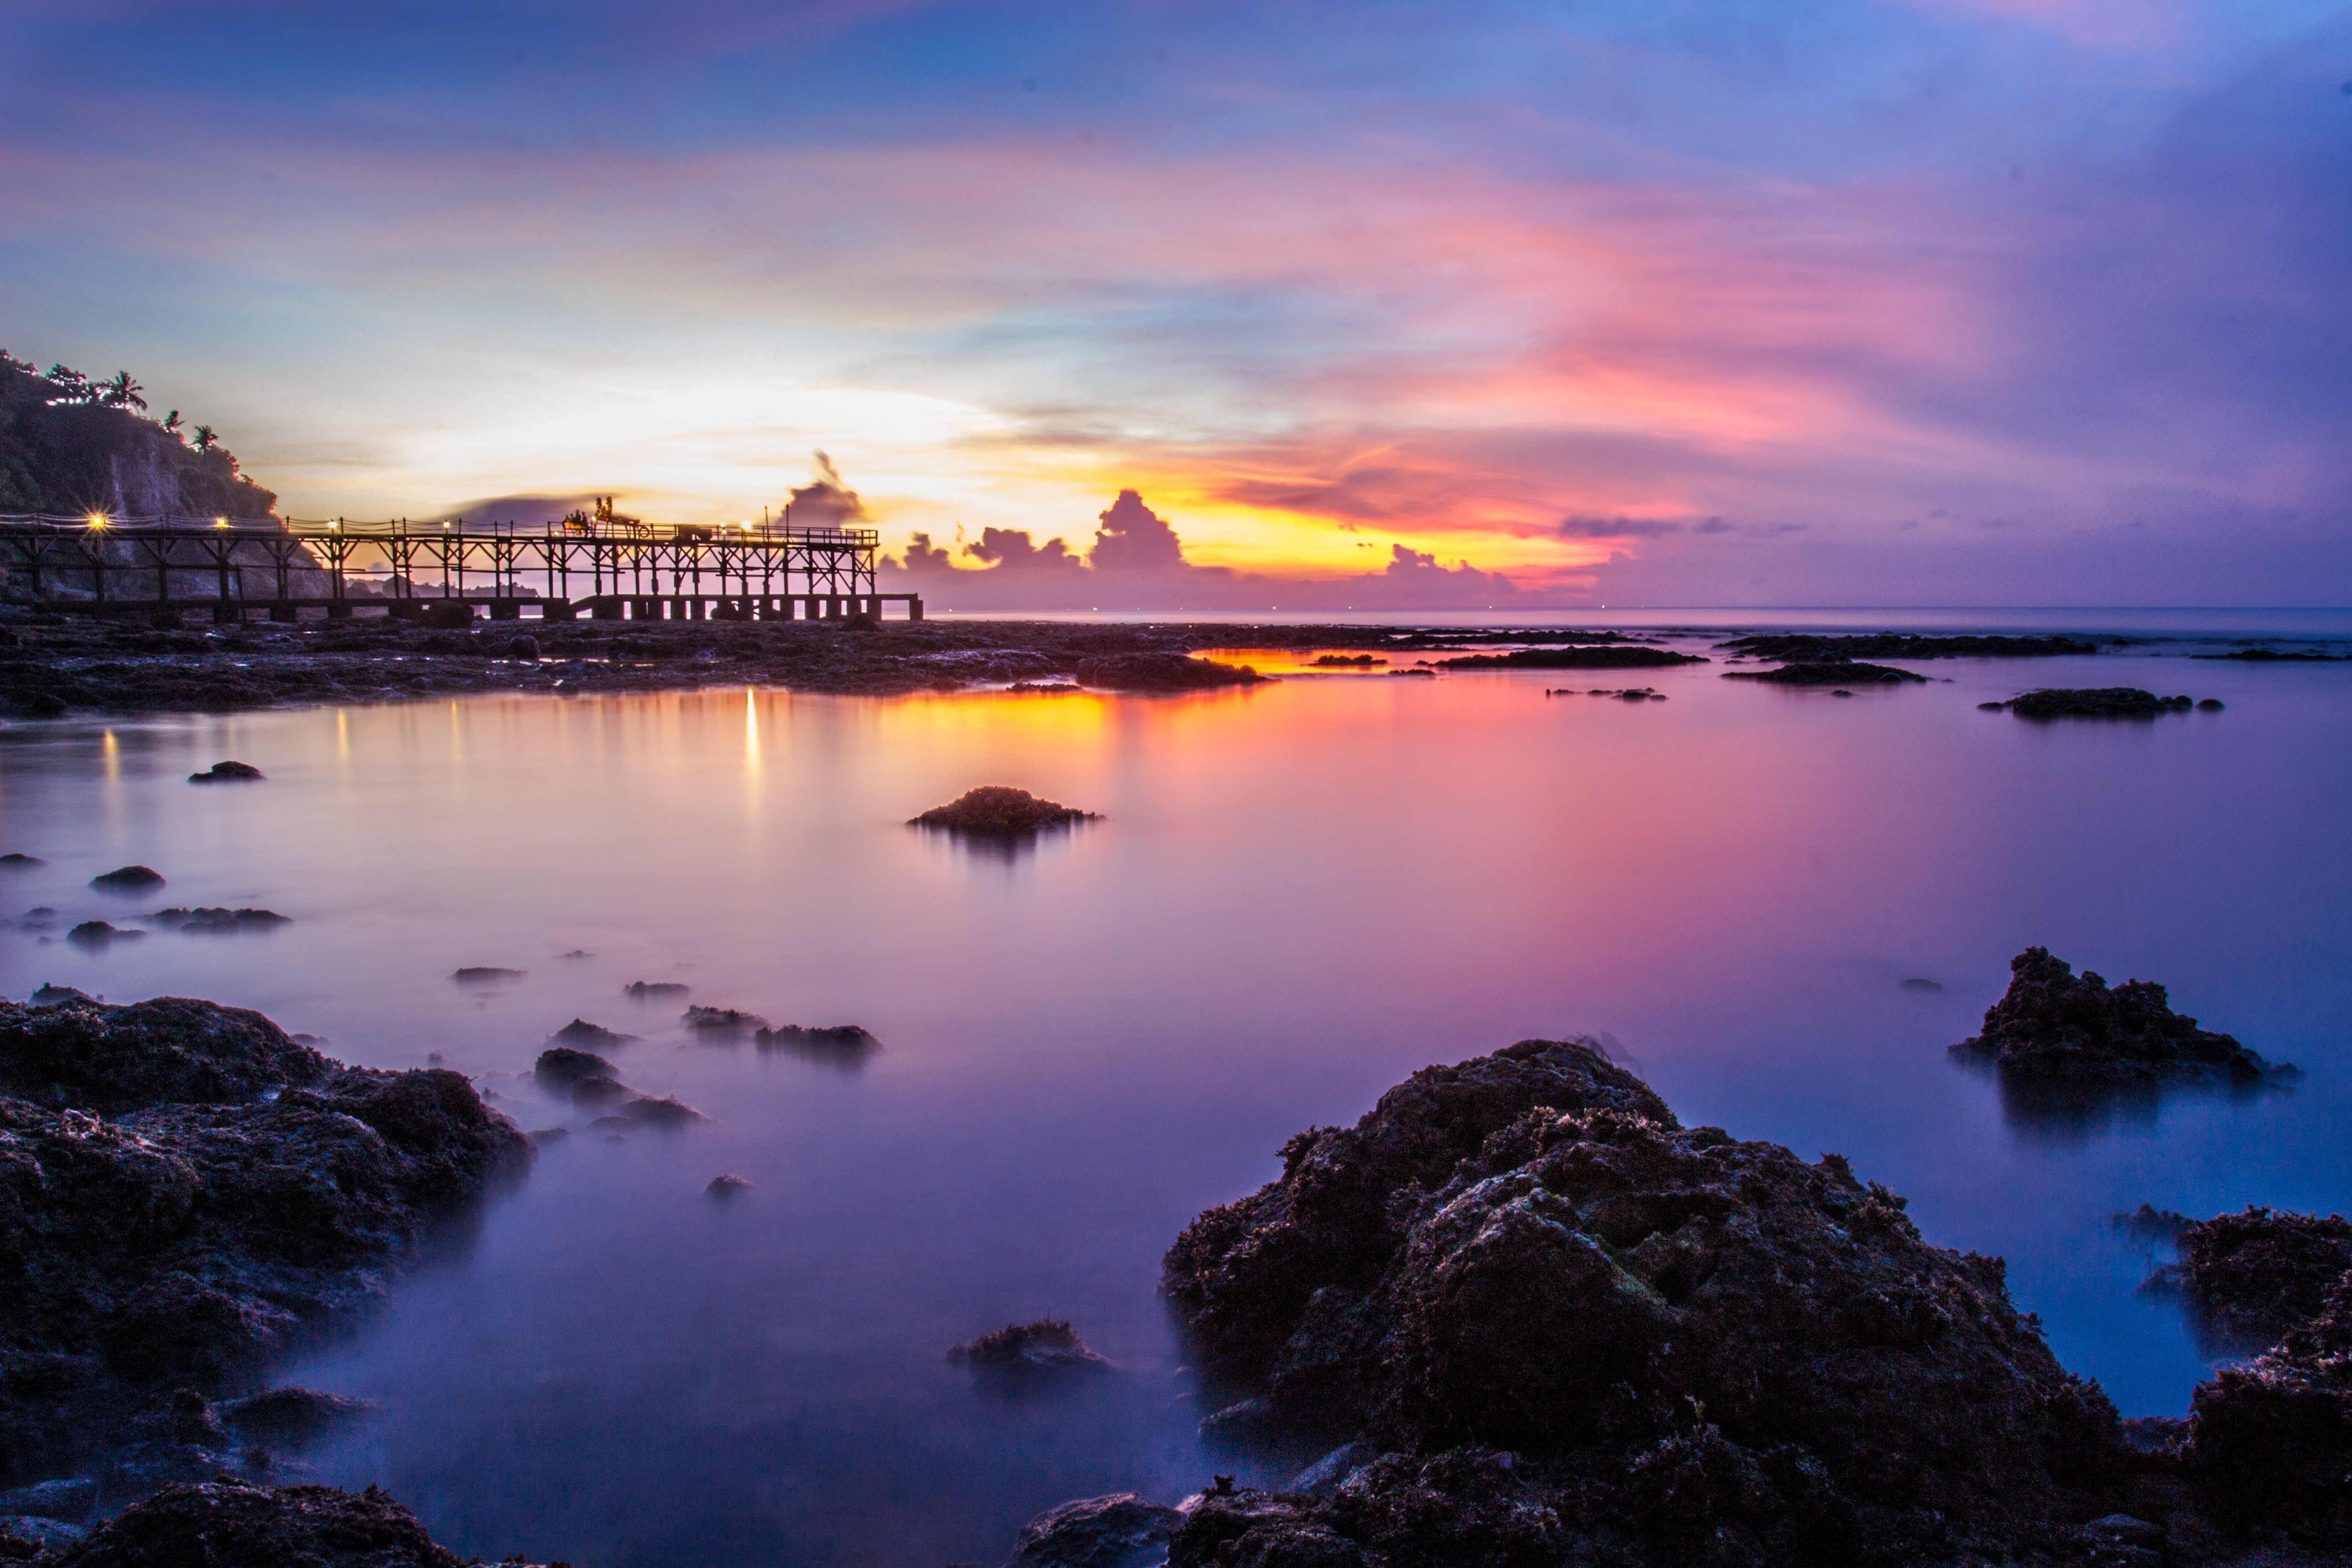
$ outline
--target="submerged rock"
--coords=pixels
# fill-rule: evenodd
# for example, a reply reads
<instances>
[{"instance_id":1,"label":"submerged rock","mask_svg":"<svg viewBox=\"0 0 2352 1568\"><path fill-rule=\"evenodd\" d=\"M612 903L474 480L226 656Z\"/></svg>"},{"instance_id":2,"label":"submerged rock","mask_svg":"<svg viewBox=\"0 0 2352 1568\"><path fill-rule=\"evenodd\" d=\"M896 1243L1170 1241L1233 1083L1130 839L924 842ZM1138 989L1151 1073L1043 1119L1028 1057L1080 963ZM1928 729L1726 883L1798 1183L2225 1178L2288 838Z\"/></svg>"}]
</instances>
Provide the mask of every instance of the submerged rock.
<instances>
[{"instance_id":1,"label":"submerged rock","mask_svg":"<svg viewBox=\"0 0 2352 1568\"><path fill-rule=\"evenodd\" d=\"M13 870L36 868L47 865L47 861L39 858L19 852L12 852L5 855L0 855L0 869Z\"/></svg>"},{"instance_id":2,"label":"submerged rock","mask_svg":"<svg viewBox=\"0 0 2352 1568\"><path fill-rule=\"evenodd\" d=\"M651 983L639 981L624 987L623 994L639 1000L682 995L689 991L689 986L681 983Z\"/></svg>"},{"instance_id":3,"label":"submerged rock","mask_svg":"<svg viewBox=\"0 0 2352 1568\"><path fill-rule=\"evenodd\" d=\"M639 1037L617 1032L577 1017L550 1037L549 1044L591 1052L598 1048L608 1048L637 1040Z\"/></svg>"},{"instance_id":4,"label":"submerged rock","mask_svg":"<svg viewBox=\"0 0 2352 1568\"><path fill-rule=\"evenodd\" d=\"M1803 686L1846 687L1877 684L1927 683L1927 677L1892 667L1855 662L1796 662L1764 671L1727 671L1722 678Z\"/></svg>"},{"instance_id":5,"label":"submerged rock","mask_svg":"<svg viewBox=\"0 0 2352 1568\"><path fill-rule=\"evenodd\" d=\"M1007 786L982 786L970 791L951 804L930 809L909 820L909 825L977 835L1009 836L1035 833L1040 830L1082 821L1099 820L1098 815L1037 797L1026 791Z\"/></svg>"},{"instance_id":6,"label":"submerged rock","mask_svg":"<svg viewBox=\"0 0 2352 1568\"><path fill-rule=\"evenodd\" d=\"M363 1310L431 1226L469 1205L496 1181L528 1167L531 1145L457 1073L429 1069L399 1073L342 1067L289 1038L260 1015L190 1000L161 999L121 1007L79 1002L38 1007L0 1002L0 1272L12 1319L0 1355L0 1477L147 1441L141 1425L168 1390L206 1390L244 1373L311 1327ZM129 1475L170 1479L160 1458Z\"/></svg>"},{"instance_id":7,"label":"submerged rock","mask_svg":"<svg viewBox=\"0 0 2352 1568\"><path fill-rule=\"evenodd\" d=\"M676 1127L709 1119L677 1098L640 1095L624 1101L614 1113L625 1121L642 1126Z\"/></svg>"},{"instance_id":8,"label":"submerged rock","mask_svg":"<svg viewBox=\"0 0 2352 1568\"><path fill-rule=\"evenodd\" d=\"M727 1173L714 1177L706 1186L705 1193L711 1196L723 1199L734 1197L753 1190L754 1184L748 1179L736 1174Z\"/></svg>"},{"instance_id":9,"label":"submerged rock","mask_svg":"<svg viewBox=\"0 0 2352 1568\"><path fill-rule=\"evenodd\" d=\"M47 983L32 993L29 1001L34 1005L49 1005L73 1002L90 1002L95 999L77 988Z\"/></svg>"},{"instance_id":10,"label":"submerged rock","mask_svg":"<svg viewBox=\"0 0 2352 1568\"><path fill-rule=\"evenodd\" d=\"M1111 1363L1089 1349L1067 1321L1041 1318L1025 1324L1013 1324L949 1349L948 1360L983 1372L1013 1374L1104 1370Z\"/></svg>"},{"instance_id":11,"label":"submerged rock","mask_svg":"<svg viewBox=\"0 0 2352 1568\"><path fill-rule=\"evenodd\" d=\"M614 1065L596 1054L567 1047L550 1047L536 1059L532 1077L542 1089L571 1098L576 1105L605 1104L626 1098L635 1092L618 1081Z\"/></svg>"},{"instance_id":12,"label":"submerged rock","mask_svg":"<svg viewBox=\"0 0 2352 1568\"><path fill-rule=\"evenodd\" d=\"M204 784L234 782L259 781L267 777L257 767L237 761L216 762L209 770L188 774L188 783Z\"/></svg>"},{"instance_id":13,"label":"submerged rock","mask_svg":"<svg viewBox=\"0 0 2352 1568\"><path fill-rule=\"evenodd\" d=\"M491 966L462 967L453 973L451 978L459 984L481 984L510 982L525 977L527 972L514 969Z\"/></svg>"},{"instance_id":14,"label":"submerged rock","mask_svg":"<svg viewBox=\"0 0 2352 1568\"><path fill-rule=\"evenodd\" d=\"M1201 1502L1174 1538L1170 1563L1544 1563L1580 1560L1643 1564L1945 1561L1970 1551L1999 1557L2084 1500L2081 1489L2123 1462L2116 1413L2096 1387L2068 1375L2005 1293L2001 1261L1928 1246L1885 1188L1857 1180L1839 1155L1809 1165L1782 1147L1681 1126L1657 1096L1586 1042L1525 1041L1494 1056L1414 1074L1352 1129L1315 1128L1285 1145L1283 1176L1254 1195L1197 1217L1167 1255L1166 1285L1205 1364L1264 1394L1294 1430L1361 1438L1383 1455L1322 1500L1244 1492Z\"/></svg>"},{"instance_id":15,"label":"submerged rock","mask_svg":"<svg viewBox=\"0 0 2352 1568\"><path fill-rule=\"evenodd\" d=\"M737 1009L694 1005L688 1008L680 1019L686 1027L705 1037L732 1038L752 1031L768 1032L772 1026L764 1017Z\"/></svg>"},{"instance_id":16,"label":"submerged rock","mask_svg":"<svg viewBox=\"0 0 2352 1568\"><path fill-rule=\"evenodd\" d=\"M2223 660L2261 663L2292 662L2300 663L2325 662L2342 662L2352 658L2352 655L2332 655L2308 651L2281 651L2266 648L2246 648L2224 654L2191 655L2192 658L2203 660Z\"/></svg>"},{"instance_id":17,"label":"submerged rock","mask_svg":"<svg viewBox=\"0 0 2352 1568\"><path fill-rule=\"evenodd\" d=\"M102 949L118 938L133 939L146 934L138 931L118 928L104 921L88 921L76 925L67 932L67 940L78 945Z\"/></svg>"},{"instance_id":18,"label":"submerged rock","mask_svg":"<svg viewBox=\"0 0 2352 1568\"><path fill-rule=\"evenodd\" d=\"M1033 1520L1024 1528L1007 1568L1149 1568L1166 1560L1167 1543L1182 1517L1175 1509L1155 1504L1134 1493L1123 1493L1066 1503Z\"/></svg>"},{"instance_id":19,"label":"submerged rock","mask_svg":"<svg viewBox=\"0 0 2352 1568\"><path fill-rule=\"evenodd\" d=\"M2094 971L2076 976L2070 964L2034 946L2013 958L2011 988L1985 1013L1981 1034L1948 1047L1953 1058L1992 1066L2020 1080L2122 1086L2204 1082L2250 1085L2299 1075L2292 1064L2270 1064L2229 1036L2198 1029L2197 1019L2170 1011L2164 985L2133 980L2113 989Z\"/></svg>"},{"instance_id":20,"label":"submerged rock","mask_svg":"<svg viewBox=\"0 0 2352 1568\"><path fill-rule=\"evenodd\" d=\"M139 892L164 885L166 879L159 873L145 866L131 865L94 877L89 885L100 890L117 892Z\"/></svg>"},{"instance_id":21,"label":"submerged rock","mask_svg":"<svg viewBox=\"0 0 2352 1568\"><path fill-rule=\"evenodd\" d=\"M1928 659L1964 657L2033 658L2096 654L2096 642L2060 636L1962 636L1944 637L1891 633L1843 636L1793 633L1744 635L1716 646L1766 659L1792 662L1845 662L1864 658Z\"/></svg>"},{"instance_id":22,"label":"submerged rock","mask_svg":"<svg viewBox=\"0 0 2352 1568\"><path fill-rule=\"evenodd\" d=\"M2105 689L2042 689L2011 700L2005 706L2017 717L2039 720L2060 717L2152 718L2168 712L2188 710L2193 704L2188 696L2163 698L2139 689L2112 688Z\"/></svg>"}]
</instances>

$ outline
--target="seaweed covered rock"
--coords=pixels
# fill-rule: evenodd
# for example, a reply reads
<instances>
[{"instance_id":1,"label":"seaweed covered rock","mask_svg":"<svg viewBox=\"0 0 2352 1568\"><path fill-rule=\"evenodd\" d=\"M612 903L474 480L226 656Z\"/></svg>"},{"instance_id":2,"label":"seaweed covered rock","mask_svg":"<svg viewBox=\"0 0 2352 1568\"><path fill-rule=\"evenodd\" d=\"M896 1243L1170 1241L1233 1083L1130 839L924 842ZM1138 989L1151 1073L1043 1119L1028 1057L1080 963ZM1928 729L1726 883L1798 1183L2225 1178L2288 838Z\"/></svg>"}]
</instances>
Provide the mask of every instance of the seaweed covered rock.
<instances>
[{"instance_id":1,"label":"seaweed covered rock","mask_svg":"<svg viewBox=\"0 0 2352 1568\"><path fill-rule=\"evenodd\" d=\"M909 820L909 825L984 836L1017 836L1082 821L1098 820L1098 815L1037 797L1024 790L1007 786L982 786L970 791L949 805L933 808Z\"/></svg>"},{"instance_id":2,"label":"seaweed covered rock","mask_svg":"<svg viewBox=\"0 0 2352 1568\"><path fill-rule=\"evenodd\" d=\"M1005 1374L1045 1373L1107 1369L1111 1363L1087 1347L1069 1321L1042 1317L1025 1324L1013 1324L949 1349L948 1360L981 1372Z\"/></svg>"},{"instance_id":3,"label":"seaweed covered rock","mask_svg":"<svg viewBox=\"0 0 2352 1568\"><path fill-rule=\"evenodd\" d=\"M2181 1259L2158 1277L2184 1296L2206 1337L2222 1345L2258 1349L2274 1343L2293 1329L2322 1315L2329 1291L2352 1268L2352 1223L2343 1216L2286 1213L2255 1205L2237 1214L2179 1224L2175 1236Z\"/></svg>"},{"instance_id":4,"label":"seaweed covered rock","mask_svg":"<svg viewBox=\"0 0 2352 1568\"><path fill-rule=\"evenodd\" d=\"M0 1349L0 1479L116 1445L166 1390L208 1390L244 1376L308 1328L362 1308L429 1230L530 1162L530 1143L456 1073L433 1069L399 1073L345 1068L291 1039L257 1014L167 998L124 1007L73 1000L42 1008L0 1002L0 1295L11 1307Z\"/></svg>"},{"instance_id":5,"label":"seaweed covered rock","mask_svg":"<svg viewBox=\"0 0 2352 1568\"><path fill-rule=\"evenodd\" d=\"M2163 985L2132 979L2111 990L2101 974L2087 970L2077 977L2070 964L2036 945L2011 960L2012 981L2005 995L1986 1011L1980 1034L1948 1047L1956 1059L1989 1065L2020 1079L2084 1084L2136 1085L2206 1082L2249 1085L2298 1075L2292 1064L2271 1064L2228 1035L2200 1030L2195 1018L2172 1012Z\"/></svg>"},{"instance_id":6,"label":"seaweed covered rock","mask_svg":"<svg viewBox=\"0 0 2352 1568\"><path fill-rule=\"evenodd\" d=\"M2225 1369L2196 1390L2183 1459L2205 1505L2224 1525L2239 1531L2280 1530L2306 1543L2338 1552L2352 1552L2352 1276L2340 1276L2327 1287L2319 1310L2249 1365Z\"/></svg>"},{"instance_id":7,"label":"seaweed covered rock","mask_svg":"<svg viewBox=\"0 0 2352 1568\"><path fill-rule=\"evenodd\" d=\"M406 1508L373 1486L358 1494L323 1486L265 1487L219 1480L171 1486L99 1528L61 1560L76 1568L157 1568L178 1564L248 1568L464 1568L464 1560L436 1543Z\"/></svg>"},{"instance_id":8,"label":"seaweed covered rock","mask_svg":"<svg viewBox=\"0 0 2352 1568\"><path fill-rule=\"evenodd\" d=\"M1319 1500L1292 1500L1220 1541L1199 1512L1179 1535L1171 1563L1226 1563L1229 1541L1246 1562L1348 1561L1348 1542L1400 1562L1556 1562L1568 1537L1604 1542L1624 1563L1915 1561L1979 1543L1995 1553L2042 1529L2121 1456L2116 1414L2099 1390L2067 1374L2006 1295L2000 1261L1928 1246L1885 1189L1856 1180L1838 1155L1809 1165L1782 1147L1681 1126L1648 1089L1584 1043L1529 1041L1456 1068L1426 1069L1388 1095L1354 1130L1303 1133L1285 1150L1286 1174L1255 1195L1197 1218L1167 1257L1166 1284L1210 1363L1262 1386L1276 1415L1302 1430L1362 1434L1386 1456ZM1436 1531L1454 1546L1412 1546L1416 1531Z\"/></svg>"}]
</instances>

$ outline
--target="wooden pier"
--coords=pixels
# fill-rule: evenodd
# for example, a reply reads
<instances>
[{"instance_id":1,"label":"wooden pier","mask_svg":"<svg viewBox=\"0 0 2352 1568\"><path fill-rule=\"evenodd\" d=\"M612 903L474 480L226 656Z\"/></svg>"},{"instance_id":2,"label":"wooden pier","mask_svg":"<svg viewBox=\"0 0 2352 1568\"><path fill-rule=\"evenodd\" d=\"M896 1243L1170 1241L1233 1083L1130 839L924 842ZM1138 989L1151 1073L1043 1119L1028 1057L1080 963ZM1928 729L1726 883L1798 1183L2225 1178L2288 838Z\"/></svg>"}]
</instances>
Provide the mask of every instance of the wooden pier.
<instances>
[{"instance_id":1,"label":"wooden pier","mask_svg":"<svg viewBox=\"0 0 2352 1568\"><path fill-rule=\"evenodd\" d=\"M251 612L290 622L311 609L332 620L370 614L422 618L436 604L487 609L489 618L783 620L882 616L886 604L903 605L908 619L923 618L919 595L877 591L878 533L870 529L681 525L577 520L530 528L456 519L424 522L91 516L0 516L0 565L32 577L43 602L88 613L166 616L208 609L216 622L241 622Z\"/></svg>"}]
</instances>

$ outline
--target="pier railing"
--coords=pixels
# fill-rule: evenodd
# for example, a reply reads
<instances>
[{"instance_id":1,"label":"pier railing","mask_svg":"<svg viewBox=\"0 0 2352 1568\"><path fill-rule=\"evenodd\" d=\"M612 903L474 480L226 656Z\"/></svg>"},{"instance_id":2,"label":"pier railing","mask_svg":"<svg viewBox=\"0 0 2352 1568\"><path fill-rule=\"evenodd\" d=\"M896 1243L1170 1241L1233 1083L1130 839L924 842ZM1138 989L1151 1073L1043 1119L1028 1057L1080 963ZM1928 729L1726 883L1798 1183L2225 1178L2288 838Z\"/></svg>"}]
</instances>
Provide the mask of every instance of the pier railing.
<instances>
[{"instance_id":1,"label":"pier railing","mask_svg":"<svg viewBox=\"0 0 2352 1568\"><path fill-rule=\"evenodd\" d=\"M29 575L43 600L107 612L158 614L210 605L218 620L241 619L248 605L286 621L312 607L338 619L372 607L394 615L417 615L432 601L487 606L493 619L520 618L527 605L547 618L794 618L881 613L884 602L903 604L919 620L919 597L877 591L877 531L866 528L793 528L778 523L662 526L611 520L518 523L463 519L370 521L89 515L0 514L0 566Z\"/></svg>"}]
</instances>

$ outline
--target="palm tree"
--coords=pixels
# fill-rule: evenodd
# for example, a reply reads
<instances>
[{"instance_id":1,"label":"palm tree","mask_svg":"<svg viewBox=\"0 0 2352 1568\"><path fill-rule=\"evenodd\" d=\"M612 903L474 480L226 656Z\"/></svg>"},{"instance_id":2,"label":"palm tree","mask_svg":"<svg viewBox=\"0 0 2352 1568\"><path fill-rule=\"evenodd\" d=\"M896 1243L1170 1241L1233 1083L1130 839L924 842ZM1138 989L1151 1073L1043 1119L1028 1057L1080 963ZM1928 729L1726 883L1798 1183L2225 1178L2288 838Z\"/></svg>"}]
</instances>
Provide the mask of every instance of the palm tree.
<instances>
[{"instance_id":1,"label":"palm tree","mask_svg":"<svg viewBox=\"0 0 2352 1568\"><path fill-rule=\"evenodd\" d=\"M215 443L215 436L212 426L205 425L199 425L194 427L194 447L200 451L209 450Z\"/></svg>"},{"instance_id":2,"label":"palm tree","mask_svg":"<svg viewBox=\"0 0 2352 1568\"><path fill-rule=\"evenodd\" d=\"M182 421L179 410L173 409L169 412L167 416L162 422L162 427L165 432L176 435L181 427Z\"/></svg>"},{"instance_id":3,"label":"palm tree","mask_svg":"<svg viewBox=\"0 0 2352 1568\"><path fill-rule=\"evenodd\" d=\"M60 363L50 366L46 378L60 389L60 395L49 400L51 404L81 404L92 401L95 392L85 376Z\"/></svg>"},{"instance_id":4,"label":"palm tree","mask_svg":"<svg viewBox=\"0 0 2352 1568\"><path fill-rule=\"evenodd\" d=\"M143 387L131 377L127 371L118 371L115 377L98 383L95 388L99 401L103 405L127 410L134 408L143 413L148 405L142 395Z\"/></svg>"}]
</instances>

